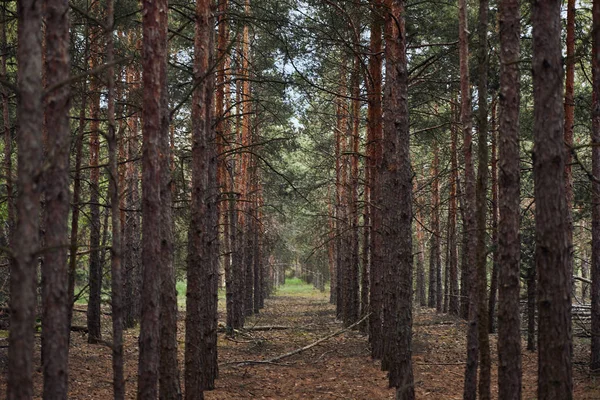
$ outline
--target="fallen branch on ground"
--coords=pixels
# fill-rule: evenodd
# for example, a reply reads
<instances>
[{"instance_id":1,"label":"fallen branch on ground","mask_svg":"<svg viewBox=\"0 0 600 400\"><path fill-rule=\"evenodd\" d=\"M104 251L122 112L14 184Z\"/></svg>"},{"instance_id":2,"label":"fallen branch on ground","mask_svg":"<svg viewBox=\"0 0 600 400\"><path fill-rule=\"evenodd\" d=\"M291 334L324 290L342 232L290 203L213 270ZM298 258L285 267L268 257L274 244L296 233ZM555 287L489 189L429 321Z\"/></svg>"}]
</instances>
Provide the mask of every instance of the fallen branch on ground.
<instances>
[{"instance_id":1,"label":"fallen branch on ground","mask_svg":"<svg viewBox=\"0 0 600 400\"><path fill-rule=\"evenodd\" d=\"M371 314L370 312L358 321L351 325L345 328L339 330L316 341L310 344L292 351L275 357L267 360L247 360L224 363L221 367L232 366L230 365L241 366L255 364L272 364L277 362L285 358L301 353L322 343L336 336L338 336L352 329L366 320Z\"/></svg>"}]
</instances>

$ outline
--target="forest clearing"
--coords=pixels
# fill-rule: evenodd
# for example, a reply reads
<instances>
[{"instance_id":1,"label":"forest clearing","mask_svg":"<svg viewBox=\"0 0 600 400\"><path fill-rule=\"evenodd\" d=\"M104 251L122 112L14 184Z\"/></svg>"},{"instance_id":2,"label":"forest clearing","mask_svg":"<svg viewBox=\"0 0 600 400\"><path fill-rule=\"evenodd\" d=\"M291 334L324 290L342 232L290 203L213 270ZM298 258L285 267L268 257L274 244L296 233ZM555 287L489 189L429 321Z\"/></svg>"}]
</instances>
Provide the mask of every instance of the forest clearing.
<instances>
[{"instance_id":1,"label":"forest clearing","mask_svg":"<svg viewBox=\"0 0 600 400\"><path fill-rule=\"evenodd\" d=\"M343 324L335 319L335 308L328 302L328 294L298 279L292 279L280 287L275 295L265 301L265 309L247 321L247 330L229 339L223 330L219 333L219 375L215 389L206 395L206 399L224 400L245 399L337 399L358 400L393 399L396 393L388 387L386 372L381 371L380 362L371 360L367 336L356 329L339 334L311 349L280 361L263 364L258 363L303 347L343 329ZM420 399L445 400L462 399L466 323L459 319L437 314L433 310L418 308L415 313L413 348L416 396ZM108 346L88 345L85 335L75 334L73 340L70 361L69 399L76 400L110 398L112 394L111 355ZM589 343L588 339L575 341L574 356L575 369L574 380L574 398L582 400L600 399L600 379L591 378L584 367ZM124 337L126 399L136 399L137 361L137 329L132 329ZM523 362L523 400L536 400L536 353L525 352ZM35 375L35 399L42 398L42 376L39 369ZM0 370L6 367L6 351L0 348ZM183 334L179 335L179 352L183 355ZM220 326L224 326L223 319L224 308L220 307ZM105 316L105 326L110 326L110 317ZM498 363L493 349L492 363ZM6 381L0 380L0 391L4 386ZM497 379L495 373L492 378L494 387ZM493 391L493 398L497 400L497 392ZM492 337L492 350L496 343Z\"/></svg>"}]
</instances>

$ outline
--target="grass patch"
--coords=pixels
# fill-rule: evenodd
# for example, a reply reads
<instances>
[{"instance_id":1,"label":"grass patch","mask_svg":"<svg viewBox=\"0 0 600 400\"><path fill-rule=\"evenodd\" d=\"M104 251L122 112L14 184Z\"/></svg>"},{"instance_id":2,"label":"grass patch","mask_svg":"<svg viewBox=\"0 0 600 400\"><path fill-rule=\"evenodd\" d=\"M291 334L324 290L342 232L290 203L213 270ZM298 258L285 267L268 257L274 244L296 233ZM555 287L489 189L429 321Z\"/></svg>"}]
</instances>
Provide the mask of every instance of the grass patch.
<instances>
[{"instance_id":1,"label":"grass patch","mask_svg":"<svg viewBox=\"0 0 600 400\"><path fill-rule=\"evenodd\" d=\"M326 296L328 291L328 286L325 292L321 292L314 288L313 284L308 284L304 281L298 278L288 278L284 285L279 286L277 289L276 295L303 296L301 297L321 297Z\"/></svg>"}]
</instances>

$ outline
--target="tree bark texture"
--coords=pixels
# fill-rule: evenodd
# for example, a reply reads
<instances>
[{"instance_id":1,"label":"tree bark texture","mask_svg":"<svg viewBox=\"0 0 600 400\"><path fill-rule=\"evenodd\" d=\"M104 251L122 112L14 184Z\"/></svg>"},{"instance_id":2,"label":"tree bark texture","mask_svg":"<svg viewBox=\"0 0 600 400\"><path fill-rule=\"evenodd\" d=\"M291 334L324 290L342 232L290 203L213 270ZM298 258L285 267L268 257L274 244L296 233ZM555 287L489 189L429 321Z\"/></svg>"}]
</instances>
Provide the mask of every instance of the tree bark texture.
<instances>
[{"instance_id":1,"label":"tree bark texture","mask_svg":"<svg viewBox=\"0 0 600 400\"><path fill-rule=\"evenodd\" d=\"M386 286L384 293L384 321L385 345L384 360L389 368L389 385L396 388L396 398L400 400L413 400L415 396L411 356L412 312L412 197L408 103L408 74L406 54L406 33L404 21L404 2L400 0L386 0L387 12L385 19L385 53L387 77L384 95L384 119L383 160L381 165L382 183L381 203L383 219L382 234L383 275Z\"/></svg>"},{"instance_id":2,"label":"tree bark texture","mask_svg":"<svg viewBox=\"0 0 600 400\"><path fill-rule=\"evenodd\" d=\"M593 93L592 116L592 172L596 180L592 181L592 244L591 267L591 277L592 283L590 289L592 310L591 314L592 322L591 331L592 335L590 369L595 372L600 371L600 184L597 180L600 175L600 52L598 48L600 44L600 1L594 0L592 12L593 16L592 41Z\"/></svg>"},{"instance_id":3,"label":"tree bark texture","mask_svg":"<svg viewBox=\"0 0 600 400\"><path fill-rule=\"evenodd\" d=\"M521 342L519 305L520 297L520 189L519 125L520 87L519 66L516 61L520 59L520 0L502 0L499 4L500 56L500 86L499 103L500 109L498 150L499 154L498 167L498 208L499 212L498 229L498 337L498 363L499 399L521 399Z\"/></svg>"},{"instance_id":4,"label":"tree bark texture","mask_svg":"<svg viewBox=\"0 0 600 400\"><path fill-rule=\"evenodd\" d=\"M45 244L47 248L42 266L42 294L43 312L42 317L44 390L43 399L66 399L68 391L68 354L69 350L68 289L68 270L67 253L64 248L68 243L68 220L70 203L69 182L69 170L70 130L69 124L70 88L67 84L47 94L45 101L45 125L53 128L48 130L47 157L46 161L48 166L44 174L44 180L52 183L44 186L46 239ZM46 26L45 67L47 74L46 84L50 86L68 79L70 72L68 2L64 0L50 0L45 3Z\"/></svg>"},{"instance_id":5,"label":"tree bark texture","mask_svg":"<svg viewBox=\"0 0 600 400\"><path fill-rule=\"evenodd\" d=\"M100 177L99 159L100 145L100 102L101 80L99 76L94 75L90 77L90 114L89 151L89 164L90 168L89 185L90 196L89 201L90 246L89 265L89 276L88 280L89 288L87 320L88 334L88 343L97 343L101 338L101 300L102 278L102 262L100 253L101 237L100 206L100 189L99 185ZM98 67L101 63L100 55L101 41L103 37L101 29L96 26L90 25L90 70ZM99 1L93 1L90 7L90 13L99 14Z\"/></svg>"},{"instance_id":6,"label":"tree bark texture","mask_svg":"<svg viewBox=\"0 0 600 400\"><path fill-rule=\"evenodd\" d=\"M13 244L13 259L11 263L11 278L10 283L11 303L8 365L7 400L24 400L33 398L33 359L36 298L36 269L38 262L40 196L43 152L42 141L43 110L42 103L42 62L41 29L42 25L41 2L33 0L17 1L18 33L17 61L18 65L17 85L20 95L17 102L17 139L18 153L17 184L19 188L16 204L17 222Z\"/></svg>"},{"instance_id":7,"label":"tree bark texture","mask_svg":"<svg viewBox=\"0 0 600 400\"><path fill-rule=\"evenodd\" d=\"M383 356L382 321L382 303L383 291L382 268L382 216L380 207L381 201L381 176L379 172L381 167L383 127L382 114L382 92L383 38L382 34L383 16L382 0L372 0L370 49L369 68L370 83L368 97L368 117L369 125L367 145L368 165L371 172L370 179L370 199L371 203L370 210L371 232L370 249L371 257L369 305L371 314L369 318L369 337L371 344L371 354L373 358L379 359Z\"/></svg>"},{"instance_id":8,"label":"tree bark texture","mask_svg":"<svg viewBox=\"0 0 600 400\"><path fill-rule=\"evenodd\" d=\"M141 316L139 343L138 386L138 400L156 399L158 395L158 376L160 353L160 300L162 247L161 242L161 173L160 152L161 148L163 83L161 77L161 72L166 50L161 28L164 17L160 14L167 13L167 4L165 0L154 1L144 0L142 27L143 32L142 63L143 73L142 77L143 93L142 131L143 135L142 152L142 271Z\"/></svg>"},{"instance_id":9,"label":"tree bark texture","mask_svg":"<svg viewBox=\"0 0 600 400\"><path fill-rule=\"evenodd\" d=\"M566 154L564 143L563 73L561 49L561 27L560 14L561 2L557 0L534 2L532 15L533 31L534 134L534 170L536 209L536 265L538 277L537 301L538 305L538 397L542 399L562 399L567 400L572 398L572 378L571 275L569 227L569 213L565 190L564 173Z\"/></svg>"},{"instance_id":10,"label":"tree bark texture","mask_svg":"<svg viewBox=\"0 0 600 400\"><path fill-rule=\"evenodd\" d=\"M488 169L489 158L488 153L488 46L487 40L489 4L489 0L480 0L479 4L478 45L478 104L479 108L478 123L478 166L476 196L476 221L477 235L476 258L477 296L478 304L477 321L479 349L479 380L478 391L480 400L489 400L491 396L491 358L489 344L489 332L487 285L487 230L486 217L487 213Z\"/></svg>"},{"instance_id":11,"label":"tree bark texture","mask_svg":"<svg viewBox=\"0 0 600 400\"><path fill-rule=\"evenodd\" d=\"M192 197L190 229L188 235L188 284L186 308L185 369L185 396L187 400L202 399L204 391L213 389L217 373L217 337L218 243L218 203L216 135L214 127L214 107L213 100L215 85L215 74L211 70L214 60L214 33L212 11L213 3L209 0L201 0L196 3L196 25L194 49L194 77L199 83L194 92L192 101Z\"/></svg>"}]
</instances>

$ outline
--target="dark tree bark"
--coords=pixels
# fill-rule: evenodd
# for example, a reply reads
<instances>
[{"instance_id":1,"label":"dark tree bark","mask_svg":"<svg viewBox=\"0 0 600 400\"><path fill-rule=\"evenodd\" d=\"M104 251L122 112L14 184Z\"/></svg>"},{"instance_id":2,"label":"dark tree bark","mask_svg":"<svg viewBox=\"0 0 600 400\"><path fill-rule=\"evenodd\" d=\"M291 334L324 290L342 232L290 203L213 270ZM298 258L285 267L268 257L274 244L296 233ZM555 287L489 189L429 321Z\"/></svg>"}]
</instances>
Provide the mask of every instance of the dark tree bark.
<instances>
[{"instance_id":1,"label":"dark tree bark","mask_svg":"<svg viewBox=\"0 0 600 400\"><path fill-rule=\"evenodd\" d=\"M488 307L489 329L489 333L496 333L496 321L497 296L498 288L498 233L498 168L497 145L497 132L496 117L497 101L494 99L491 106L491 169L490 174L492 198L491 210L492 216L492 223L491 227L492 231L493 262L491 277L489 302Z\"/></svg>"},{"instance_id":2,"label":"dark tree bark","mask_svg":"<svg viewBox=\"0 0 600 400\"><path fill-rule=\"evenodd\" d=\"M335 210L334 208L335 204L335 200L331 194L331 186L328 186L328 215L329 213L328 222L329 231L328 240L328 258L330 277L330 295L329 302L335 305L337 301L336 296L337 286L336 275L337 271L336 258L336 251L337 253L336 245Z\"/></svg>"},{"instance_id":3,"label":"dark tree bark","mask_svg":"<svg viewBox=\"0 0 600 400\"><path fill-rule=\"evenodd\" d=\"M572 399L572 379L571 273L568 205L566 199L564 173L566 154L564 142L563 73L561 49L561 28L560 15L561 1L553 0L542 2L534 2L532 15L533 31L534 136L534 170L536 210L536 265L538 277L538 397L542 399Z\"/></svg>"},{"instance_id":4,"label":"dark tree bark","mask_svg":"<svg viewBox=\"0 0 600 400\"><path fill-rule=\"evenodd\" d=\"M597 373L600 369L600 182L592 180L592 244L591 267L591 277L592 283L590 288L592 312L591 311L592 325L591 329L592 335L590 369ZM593 17L592 40L593 93L592 118L592 172L595 178L600 177L600 63L600 52L597 47L600 46L600 1L595 0L592 11Z\"/></svg>"},{"instance_id":5,"label":"dark tree bark","mask_svg":"<svg viewBox=\"0 0 600 400\"><path fill-rule=\"evenodd\" d=\"M454 122L451 127L451 161L449 210L448 245L449 249L448 253L449 261L449 301L448 310L449 314L459 316L459 296L458 273L458 255L457 232L457 185L458 177L457 128ZM456 106L453 106L452 113L453 122L456 114L455 110Z\"/></svg>"},{"instance_id":6,"label":"dark tree bark","mask_svg":"<svg viewBox=\"0 0 600 400\"><path fill-rule=\"evenodd\" d=\"M347 235L345 223L346 223L346 170L345 161L341 156L346 150L346 141L345 132L347 124L345 95L346 97L346 73L345 68L342 68L336 102L336 123L335 134L336 180L336 246L337 250L336 259L337 269L336 279L337 283L336 292L336 318L343 319L346 302L346 294L344 290L346 269L347 265L346 261L348 249L346 237Z\"/></svg>"},{"instance_id":7,"label":"dark tree bark","mask_svg":"<svg viewBox=\"0 0 600 400\"><path fill-rule=\"evenodd\" d=\"M80 206L81 194L81 166L83 155L83 143L86 126L87 90L87 80L83 78L81 86L81 100L79 116L77 136L75 142L75 168L73 180L72 210L71 219L71 232L69 254L70 252L68 272L68 309L69 313L67 326L71 326L73 312L74 296L77 261L77 256L79 232L79 224L81 205ZM86 40L86 46L84 54L84 65L89 64L89 44ZM84 31L86 38L89 31L87 24Z\"/></svg>"},{"instance_id":8,"label":"dark tree bark","mask_svg":"<svg viewBox=\"0 0 600 400\"><path fill-rule=\"evenodd\" d=\"M100 99L101 79L93 74L90 78L90 131L89 135L90 199L89 211L90 235L89 276L88 280L89 288L87 320L88 334L88 343L97 343L101 338L101 300L102 278L102 263L100 254L101 234L100 209L99 205L100 199L99 187L100 175L99 161L100 141ZM100 41L102 36L100 28L93 25L90 29L90 70L101 65L100 54ZM90 12L97 12L99 7L99 1L94 1L91 6Z\"/></svg>"},{"instance_id":9,"label":"dark tree bark","mask_svg":"<svg viewBox=\"0 0 600 400\"><path fill-rule=\"evenodd\" d=\"M595 179L592 183L592 241L591 274L592 283L590 289L591 294L592 318L592 325L591 329L592 333L590 369L594 372L600 371L600 256L600 183ZM593 84L592 127L592 172L596 179L600 176L600 147L593 145L600 143L600 53L597 48L600 43L600 2L594 0L593 5L592 52Z\"/></svg>"},{"instance_id":10,"label":"dark tree bark","mask_svg":"<svg viewBox=\"0 0 600 400\"><path fill-rule=\"evenodd\" d=\"M423 219L421 209L422 205L415 200L416 214L416 236L418 249L417 250L417 267L416 276L417 280L416 287L416 300L420 306L424 307L427 306L427 300L425 286L425 242L423 230Z\"/></svg>"},{"instance_id":11,"label":"dark tree bark","mask_svg":"<svg viewBox=\"0 0 600 400\"><path fill-rule=\"evenodd\" d=\"M389 385L396 388L396 400L411 400L415 398L411 353L412 317L412 196L408 102L408 74L406 54L406 33L404 21L404 2L400 0L386 0L387 11L385 19L385 54L387 75L384 96L384 118L383 161L379 172L382 176L381 208L384 220L382 249L383 261L383 275L386 286L384 293L384 326L385 342L384 360L389 368Z\"/></svg>"},{"instance_id":12,"label":"dark tree bark","mask_svg":"<svg viewBox=\"0 0 600 400\"><path fill-rule=\"evenodd\" d=\"M564 142L566 147L565 170L564 170L569 229L569 248L573 249L573 218L572 214L573 204L573 181L571 149L573 145L573 136L575 109L574 94L575 56L575 24L576 4L576 0L567 0L566 49L566 55L565 62L566 70L564 100ZM571 268L573 267L573 260L570 260Z\"/></svg>"},{"instance_id":13,"label":"dark tree bark","mask_svg":"<svg viewBox=\"0 0 600 400\"><path fill-rule=\"evenodd\" d=\"M121 263L121 219L118 175L118 142L115 119L115 90L114 67L110 66L107 69L107 85L108 89L107 104L108 129L107 138L109 154L109 194L111 206L112 235L111 258L111 278L112 332L113 336L112 347L113 387L113 397L117 400L122 400L125 396L125 391L123 349L123 330L122 293L123 289ZM107 18L106 22L107 33L106 63L111 66L114 59L114 44L112 31L114 23L114 0L107 0ZM65 12L69 6L65 5Z\"/></svg>"},{"instance_id":14,"label":"dark tree bark","mask_svg":"<svg viewBox=\"0 0 600 400\"><path fill-rule=\"evenodd\" d=\"M13 259L11 263L11 279L10 284L11 302L7 388L7 399L12 400L32 399L33 395L33 359L36 298L36 269L38 262L39 234L40 190L42 167L42 133L43 118L42 95L42 60L41 31L42 25L41 2L33 0L17 1L18 29L18 39L17 58L18 67L17 86L20 94L17 103L17 137L18 155L17 184L19 188L16 204L17 222L13 244Z\"/></svg>"},{"instance_id":15,"label":"dark tree bark","mask_svg":"<svg viewBox=\"0 0 600 400\"><path fill-rule=\"evenodd\" d=\"M472 155L472 133L471 110L471 99L469 83L468 53L469 55L467 5L466 0L459 0L459 48L460 70L461 106L461 122L464 138L463 147L465 171L464 184L464 240L463 250L466 263L462 264L465 269L463 283L465 287L463 300L469 307L463 307L463 312L467 310L469 323L467 337L467 359L465 371L464 390L464 400L472 400L476 399L477 385L478 353L478 301L476 257L477 239L477 227L475 217L475 182Z\"/></svg>"},{"instance_id":16,"label":"dark tree bark","mask_svg":"<svg viewBox=\"0 0 600 400\"><path fill-rule=\"evenodd\" d=\"M137 162L131 160L126 166L125 176L126 186L126 213L125 224L123 228L123 257L124 287L124 297L127 299L124 304L124 327L131 328L139 321L141 313L140 297L141 293L141 273L140 213L132 210L140 209L139 180L139 167ZM130 159L136 159L139 154L139 124L137 111L132 109L128 120L129 138L127 145L127 152ZM131 93L139 87L138 83L140 78L139 71L132 67L128 67L127 79L131 89Z\"/></svg>"},{"instance_id":17,"label":"dark tree bark","mask_svg":"<svg viewBox=\"0 0 600 400\"><path fill-rule=\"evenodd\" d=\"M217 50L217 60L221 60L216 76L216 95L215 99L216 119L216 131L219 154L224 154L226 147L226 142L230 140L230 125L227 119L229 115L229 82L227 81L231 62L228 50L229 41L228 0L220 0L218 4L218 27ZM228 161L224 155L219 160L218 179L222 194L219 203L220 226L222 226L222 240L223 266L225 277L227 328L232 329L234 314L234 290L232 264L232 246L230 229L231 229L230 201L226 201L233 195L231 181L228 171Z\"/></svg>"},{"instance_id":18,"label":"dark tree bark","mask_svg":"<svg viewBox=\"0 0 600 400\"><path fill-rule=\"evenodd\" d=\"M479 108L478 123L478 166L476 196L476 225L477 231L476 264L477 271L475 275L477 279L477 322L479 349L479 382L478 391L480 400L489 400L491 396L491 359L489 343L489 331L487 285L487 230L486 217L487 211L488 165L489 161L487 140L488 132L488 46L487 40L489 4L489 0L480 0L479 4L478 45L478 104Z\"/></svg>"},{"instance_id":19,"label":"dark tree bark","mask_svg":"<svg viewBox=\"0 0 600 400\"><path fill-rule=\"evenodd\" d=\"M369 318L369 337L371 344L371 354L373 358L379 359L383 356L382 319L382 303L383 291L382 268L382 215L379 207L381 199L381 177L379 173L382 154L382 138L383 134L382 113L382 68L383 60L382 53L383 47L382 26L383 22L382 13L382 0L373 0L372 2L369 71L370 80L368 109L369 135L367 146L368 160L368 166L371 172L370 183L370 195L371 205L370 210L371 230L370 253L371 251L370 290L369 303L371 314Z\"/></svg>"},{"instance_id":20,"label":"dark tree bark","mask_svg":"<svg viewBox=\"0 0 600 400\"><path fill-rule=\"evenodd\" d=\"M519 303L520 283L520 178L519 133L520 80L519 65L515 62L520 59L520 0L502 0L499 4L500 56L500 90L499 99L500 105L499 135L498 202L499 215L498 228L498 287L498 363L499 399L521 399L521 348Z\"/></svg>"},{"instance_id":21,"label":"dark tree bark","mask_svg":"<svg viewBox=\"0 0 600 400\"><path fill-rule=\"evenodd\" d=\"M463 150L465 174L464 179L464 198L463 203L465 244L463 248L466 263L463 263L463 269L464 279L461 280L464 288L463 295L463 305L461 309L463 318L470 319L469 312L472 294L477 292L471 289L471 283L476 281L475 272L476 258L475 254L476 246L476 237L474 233L476 229L475 218L475 176L472 155L472 132L470 83L468 62L469 53L467 7L466 0L459 0L459 43L461 107L460 112L463 135ZM476 388L476 377L477 363L470 363L466 385ZM478 350L471 346L471 352Z\"/></svg>"},{"instance_id":22,"label":"dark tree bark","mask_svg":"<svg viewBox=\"0 0 600 400\"><path fill-rule=\"evenodd\" d=\"M167 12L166 0L144 0L142 25L143 33L142 61L143 75L143 96L142 129L143 135L142 156L142 266L141 320L139 341L138 390L138 400L158 398L158 381L160 345L160 324L159 320L160 310L161 264L162 257L161 236L161 178L160 145L162 129L163 81L161 77L161 66L165 59L166 49L161 28L164 16L162 14Z\"/></svg>"},{"instance_id":23,"label":"dark tree bark","mask_svg":"<svg viewBox=\"0 0 600 400\"><path fill-rule=\"evenodd\" d=\"M537 281L537 276L535 266L529 266L527 273L527 322L527 350L532 352L536 351L536 303Z\"/></svg>"},{"instance_id":24,"label":"dark tree bark","mask_svg":"<svg viewBox=\"0 0 600 400\"><path fill-rule=\"evenodd\" d=\"M69 349L68 290L68 272L67 253L64 249L68 242L68 219L70 203L69 186L69 167L70 131L69 122L70 88L67 84L59 88L51 91L45 99L45 125L53 128L48 130L47 155L46 161L48 166L44 174L44 181L51 183L44 186L45 208L45 244L47 248L42 266L42 301L43 305L42 324L42 353L44 376L44 399L66 399L68 391L68 353ZM68 1L62 0L53 0L45 2L46 30L45 28L46 42L45 69L47 73L46 85L51 86L68 79L70 71Z\"/></svg>"},{"instance_id":25,"label":"dark tree bark","mask_svg":"<svg viewBox=\"0 0 600 400\"><path fill-rule=\"evenodd\" d=\"M214 34L212 12L212 1L202 0L196 3L196 23L194 53L194 78L199 82L194 91L192 99L192 196L190 229L188 235L188 284L186 308L185 369L185 395L188 400L202 399L204 391L213 389L217 371L217 330L218 250L218 188L216 184L217 168L213 97L215 85L212 71L214 46Z\"/></svg>"},{"instance_id":26,"label":"dark tree bark","mask_svg":"<svg viewBox=\"0 0 600 400\"><path fill-rule=\"evenodd\" d=\"M355 57L351 80L352 87L351 118L351 123L348 131L348 150L351 155L349 156L348 197L348 208L349 230L348 234L349 246L349 261L347 267L346 284L344 288L347 292L344 320L345 324L349 326L358 320L360 309L359 272L360 254L359 250L358 203L359 170L358 165L360 114L360 74L359 65L360 61Z\"/></svg>"},{"instance_id":27,"label":"dark tree bark","mask_svg":"<svg viewBox=\"0 0 600 400\"><path fill-rule=\"evenodd\" d=\"M441 268L440 233L439 193L439 150L434 138L433 151L433 160L431 170L431 228L429 280L429 291L428 306L435 309L441 313L442 298L441 287Z\"/></svg>"},{"instance_id":28,"label":"dark tree bark","mask_svg":"<svg viewBox=\"0 0 600 400\"><path fill-rule=\"evenodd\" d=\"M175 269L174 262L174 243L172 205L173 185L171 166L170 117L167 83L168 39L168 12L161 13L159 37L163 57L160 61L161 107L160 123L161 129L159 138L160 176L161 221L160 232L161 236L160 301L160 351L159 374L159 398L162 400L181 399L181 391L179 378L177 329L178 311ZM165 6L169 0L165 0Z\"/></svg>"}]
</instances>

